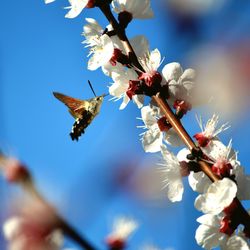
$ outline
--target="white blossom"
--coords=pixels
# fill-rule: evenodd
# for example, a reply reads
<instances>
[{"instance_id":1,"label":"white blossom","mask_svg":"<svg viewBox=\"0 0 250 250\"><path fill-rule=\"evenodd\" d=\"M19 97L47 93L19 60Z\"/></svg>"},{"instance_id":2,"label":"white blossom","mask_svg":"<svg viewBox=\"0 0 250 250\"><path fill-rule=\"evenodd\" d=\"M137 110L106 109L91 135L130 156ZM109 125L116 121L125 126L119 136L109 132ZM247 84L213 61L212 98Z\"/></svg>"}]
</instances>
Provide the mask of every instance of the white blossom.
<instances>
[{"instance_id":1,"label":"white blossom","mask_svg":"<svg viewBox=\"0 0 250 250\"><path fill-rule=\"evenodd\" d=\"M169 129L168 131L163 133L160 129L157 122L162 116L160 109L154 106L144 106L141 110L142 121L144 122L145 126L139 126L141 127L148 130L143 133L142 134L142 141L143 147L146 152L151 152L151 153L160 151L163 143L163 139L167 144L169 144L173 146L180 146L182 143L180 139L177 134L173 128Z\"/></svg>"},{"instance_id":2,"label":"white blossom","mask_svg":"<svg viewBox=\"0 0 250 250\"><path fill-rule=\"evenodd\" d=\"M230 126L226 123L222 125L218 128L217 128L219 120L219 116L214 114L213 114L212 118L208 120L205 126L203 124L201 117L199 119L197 116L197 120L204 136L205 136L212 139L213 138L217 137L220 133L228 129Z\"/></svg>"},{"instance_id":3,"label":"white blossom","mask_svg":"<svg viewBox=\"0 0 250 250\"><path fill-rule=\"evenodd\" d=\"M233 151L232 146L232 141L229 142L228 146L226 146L220 141L216 139L217 140L212 140L207 147L202 148L202 151L214 161L221 161L233 163L237 157L237 154Z\"/></svg>"},{"instance_id":4,"label":"white blossom","mask_svg":"<svg viewBox=\"0 0 250 250\"><path fill-rule=\"evenodd\" d=\"M235 183L229 179L227 178L222 178L224 179L215 182L210 185L205 194L202 194L197 197L195 201L195 206L198 210L204 212L202 213L219 214L225 207L229 206L235 197L237 192L237 187Z\"/></svg>"},{"instance_id":5,"label":"white blossom","mask_svg":"<svg viewBox=\"0 0 250 250\"><path fill-rule=\"evenodd\" d=\"M150 0L132 0L134 1L128 0L113 0L112 4L114 12L119 13L125 11L131 13L133 18L143 19L152 18L153 16L153 12L150 6Z\"/></svg>"},{"instance_id":6,"label":"white blossom","mask_svg":"<svg viewBox=\"0 0 250 250\"><path fill-rule=\"evenodd\" d=\"M167 188L167 195L170 201L172 202L181 201L184 190L184 187L182 182L181 167L179 162L176 156L172 153L167 150L165 146L162 146L161 149L162 156L163 158L163 162L158 165L162 166L159 169L162 175L163 183L163 189Z\"/></svg>"},{"instance_id":7,"label":"white blossom","mask_svg":"<svg viewBox=\"0 0 250 250\"><path fill-rule=\"evenodd\" d=\"M207 249L212 249L226 241L228 236L226 234L222 233L219 231L220 227L220 222L222 218L221 216L209 214L205 214L197 219L197 223L198 222L202 224L197 228L195 235L195 238L198 244L204 248Z\"/></svg>"},{"instance_id":8,"label":"white blossom","mask_svg":"<svg viewBox=\"0 0 250 250\"><path fill-rule=\"evenodd\" d=\"M135 231L138 227L138 223L134 220L132 218L124 217L119 217L117 218L116 218L113 224L112 232L109 234L108 238L117 239L124 241L126 241Z\"/></svg>"},{"instance_id":9,"label":"white blossom","mask_svg":"<svg viewBox=\"0 0 250 250\"><path fill-rule=\"evenodd\" d=\"M82 35L85 36L86 40L90 40L97 36L101 36L103 32L103 30L99 23L94 19L92 18L85 18L85 19L87 22L88 23L83 26L83 31ZM86 43L85 41L84 43Z\"/></svg>"},{"instance_id":10,"label":"white blossom","mask_svg":"<svg viewBox=\"0 0 250 250\"><path fill-rule=\"evenodd\" d=\"M70 5L69 7L65 7L65 9L70 9L68 13L64 16L67 18L74 18L78 16L87 5L89 1L90 0L69 0Z\"/></svg>"},{"instance_id":11,"label":"white blossom","mask_svg":"<svg viewBox=\"0 0 250 250\"><path fill-rule=\"evenodd\" d=\"M124 99L120 107L121 110L125 108L129 102L131 100L130 99L126 93L128 89L130 80L137 80L137 76L136 72L132 69L126 69L120 65L120 70L118 70L112 73L112 77L114 81L110 87L109 86L109 91L110 95L114 96L114 100ZM132 99L136 104L140 109L143 105L144 99L144 95L134 95L133 97L132 95Z\"/></svg>"},{"instance_id":12,"label":"white blossom","mask_svg":"<svg viewBox=\"0 0 250 250\"><path fill-rule=\"evenodd\" d=\"M195 72L192 68L186 69L183 73L183 70L180 64L175 62L165 65L162 71L163 76L169 87L169 91L170 97L169 101L173 103L177 100L186 101L192 103L192 93L194 86Z\"/></svg>"},{"instance_id":13,"label":"white blossom","mask_svg":"<svg viewBox=\"0 0 250 250\"><path fill-rule=\"evenodd\" d=\"M114 46L112 41L108 35L105 34L100 36L95 36L90 39L85 40L84 43L88 43L86 47L91 47L90 49L89 56L91 56L91 57L88 62L88 69L91 70L95 70L100 67L107 63L112 57L114 50Z\"/></svg>"},{"instance_id":14,"label":"white blossom","mask_svg":"<svg viewBox=\"0 0 250 250\"><path fill-rule=\"evenodd\" d=\"M213 249L218 246L223 250L249 250L249 247L247 242L241 236L234 234L231 235L233 236L229 236L221 232L220 231L222 215L218 215L206 214L197 219L197 223L198 222L202 224L197 228L196 232L195 237L196 240L199 245L206 249Z\"/></svg>"},{"instance_id":15,"label":"white blossom","mask_svg":"<svg viewBox=\"0 0 250 250\"><path fill-rule=\"evenodd\" d=\"M147 51L144 56L139 58L140 63L147 73L152 74L158 69L161 63L161 55L159 50L157 49L156 49L152 51L151 52Z\"/></svg>"}]
</instances>

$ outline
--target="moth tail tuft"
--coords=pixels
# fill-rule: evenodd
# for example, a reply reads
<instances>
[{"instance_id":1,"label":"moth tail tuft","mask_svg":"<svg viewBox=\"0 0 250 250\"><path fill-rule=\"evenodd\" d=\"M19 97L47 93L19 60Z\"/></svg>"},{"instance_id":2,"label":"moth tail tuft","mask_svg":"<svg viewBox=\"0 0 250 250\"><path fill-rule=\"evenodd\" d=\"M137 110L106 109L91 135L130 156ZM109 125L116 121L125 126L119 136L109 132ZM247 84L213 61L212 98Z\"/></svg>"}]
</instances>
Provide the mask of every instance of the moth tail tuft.
<instances>
[{"instance_id":1,"label":"moth tail tuft","mask_svg":"<svg viewBox=\"0 0 250 250\"><path fill-rule=\"evenodd\" d=\"M83 120L78 118L73 125L72 130L70 134L71 139L74 141L74 140L78 141L81 135L85 132L84 130L86 127L86 121Z\"/></svg>"}]
</instances>

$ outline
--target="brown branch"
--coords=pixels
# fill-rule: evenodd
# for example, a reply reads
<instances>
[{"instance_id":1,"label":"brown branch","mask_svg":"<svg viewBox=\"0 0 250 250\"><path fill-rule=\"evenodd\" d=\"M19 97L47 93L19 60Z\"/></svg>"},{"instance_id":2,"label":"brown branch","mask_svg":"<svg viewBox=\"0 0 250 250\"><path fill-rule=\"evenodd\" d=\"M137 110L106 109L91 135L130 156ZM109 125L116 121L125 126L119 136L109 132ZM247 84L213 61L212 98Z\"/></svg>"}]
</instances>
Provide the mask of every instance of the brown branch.
<instances>
[{"instance_id":1,"label":"brown branch","mask_svg":"<svg viewBox=\"0 0 250 250\"><path fill-rule=\"evenodd\" d=\"M57 222L55 226L57 228L59 228L67 235L73 240L79 244L83 249L90 250L95 250L96 248L94 247L81 235L66 221L59 215L56 211L44 198L36 188L33 182L24 182L22 186L27 193L31 195L34 199L36 199L48 209L55 218Z\"/></svg>"},{"instance_id":2,"label":"brown branch","mask_svg":"<svg viewBox=\"0 0 250 250\"><path fill-rule=\"evenodd\" d=\"M22 172L17 173L14 183L16 183L20 185L26 193L43 205L51 214L55 219L56 223L55 222L54 229L59 228L69 237L77 243L84 249L89 250L95 250L96 248L94 247L81 235L65 220L60 216L57 212L46 200L40 193L35 186L30 173L26 167L25 166L23 174ZM5 175L8 170L8 158L0 152L0 170L2 170ZM22 166L21 163L20 166Z\"/></svg>"},{"instance_id":3,"label":"brown branch","mask_svg":"<svg viewBox=\"0 0 250 250\"><path fill-rule=\"evenodd\" d=\"M108 2L101 0L97 3L97 5L105 16L112 26L116 34L119 38L120 39L129 58L132 64L138 69L143 72L145 72L145 71L139 62L135 52L129 41L129 39L127 38L125 29L120 26L110 9L110 5Z\"/></svg>"},{"instance_id":4,"label":"brown branch","mask_svg":"<svg viewBox=\"0 0 250 250\"><path fill-rule=\"evenodd\" d=\"M166 117L169 122L189 149L191 152L199 150L199 148L198 148L181 123L179 119L176 118L169 105L164 99L160 97L160 94L156 94L158 95L152 97L152 98L157 104L160 108ZM245 228L248 232L250 229L250 217L248 213L242 205L240 201L236 198L236 202L237 206L233 214L237 217L237 221L245 226ZM209 178L212 182L214 182L220 180L220 178L212 172L211 168L206 162L201 159L198 158L198 163L202 172L204 172Z\"/></svg>"},{"instance_id":5,"label":"brown branch","mask_svg":"<svg viewBox=\"0 0 250 250\"><path fill-rule=\"evenodd\" d=\"M178 134L184 143L192 153L198 155L202 156L202 152L200 148L196 146L196 145L192 139L183 126L179 119L175 116L167 102L159 94L151 97L154 100L165 115L168 121ZM113 28L115 32L118 36L122 42L125 49L133 65L143 72L146 72L140 64L136 55L126 35L125 29L121 27L117 21L114 17L110 9L110 3L107 1L100 0L98 6L109 21ZM242 205L240 201L236 198L236 202L237 206L233 214L239 219L237 221L245 226L245 229L250 233L250 217L248 213ZM202 172L204 172L212 182L220 180L218 176L213 173L209 164L202 160L202 157L197 157L197 161Z\"/></svg>"}]
</instances>

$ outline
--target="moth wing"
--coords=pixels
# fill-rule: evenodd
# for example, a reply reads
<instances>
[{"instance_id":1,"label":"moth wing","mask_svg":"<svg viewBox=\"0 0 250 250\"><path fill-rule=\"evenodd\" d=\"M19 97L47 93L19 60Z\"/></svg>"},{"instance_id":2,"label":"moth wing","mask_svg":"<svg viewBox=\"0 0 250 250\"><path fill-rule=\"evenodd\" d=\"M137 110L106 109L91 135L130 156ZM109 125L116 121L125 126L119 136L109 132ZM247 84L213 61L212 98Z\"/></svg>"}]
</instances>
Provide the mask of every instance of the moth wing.
<instances>
[{"instance_id":1,"label":"moth wing","mask_svg":"<svg viewBox=\"0 0 250 250\"><path fill-rule=\"evenodd\" d=\"M57 92L53 92L53 95L59 100L65 104L69 109L69 111L75 118L78 117L80 118L83 112L83 110L88 109L89 105L89 102L87 101L74 98L67 96L63 94Z\"/></svg>"}]
</instances>

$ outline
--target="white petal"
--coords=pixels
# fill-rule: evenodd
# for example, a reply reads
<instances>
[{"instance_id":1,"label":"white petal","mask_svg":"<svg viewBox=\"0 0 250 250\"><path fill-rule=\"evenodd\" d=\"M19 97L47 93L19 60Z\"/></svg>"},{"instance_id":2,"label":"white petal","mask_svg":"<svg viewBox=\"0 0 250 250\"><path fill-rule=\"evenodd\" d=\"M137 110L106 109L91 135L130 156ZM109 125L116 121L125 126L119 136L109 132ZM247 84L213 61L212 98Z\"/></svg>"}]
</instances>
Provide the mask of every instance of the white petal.
<instances>
[{"instance_id":1,"label":"white petal","mask_svg":"<svg viewBox=\"0 0 250 250\"><path fill-rule=\"evenodd\" d=\"M184 144L183 143L182 141L175 130L172 128L165 133L165 138L163 139L167 142L166 143L174 147L179 147Z\"/></svg>"},{"instance_id":2,"label":"white petal","mask_svg":"<svg viewBox=\"0 0 250 250\"><path fill-rule=\"evenodd\" d=\"M159 152L161 150L162 140L162 134L158 129L158 132L155 128L155 130L150 130L146 131L144 135L143 136L142 141L143 147L146 153L147 152L153 153L155 152Z\"/></svg>"},{"instance_id":3,"label":"white petal","mask_svg":"<svg viewBox=\"0 0 250 250\"><path fill-rule=\"evenodd\" d=\"M22 233L22 229L23 221L21 217L12 217L5 222L3 226L3 231L4 235L7 240L12 240L18 236Z\"/></svg>"},{"instance_id":4,"label":"white petal","mask_svg":"<svg viewBox=\"0 0 250 250\"><path fill-rule=\"evenodd\" d=\"M94 51L94 53L88 62L88 69L91 70L95 70L108 62L111 58L113 54L114 49L112 41L109 37L108 35L102 35L100 38L100 43L104 46L101 48L99 48Z\"/></svg>"},{"instance_id":5,"label":"white petal","mask_svg":"<svg viewBox=\"0 0 250 250\"><path fill-rule=\"evenodd\" d=\"M182 198L184 190L183 184L181 180L182 179L175 179L175 181L173 181L169 182L167 195L170 201L173 202L177 202L182 200Z\"/></svg>"},{"instance_id":6,"label":"white petal","mask_svg":"<svg viewBox=\"0 0 250 250\"><path fill-rule=\"evenodd\" d=\"M189 91L193 89L194 85L194 82L196 74L194 70L190 68L191 69L186 69L182 75L181 74L180 81L185 88Z\"/></svg>"},{"instance_id":7,"label":"white petal","mask_svg":"<svg viewBox=\"0 0 250 250\"><path fill-rule=\"evenodd\" d=\"M67 18L73 18L77 17L86 6L88 4L88 0L69 0L69 1L71 5L71 6L65 8L70 9L70 11L64 16Z\"/></svg>"},{"instance_id":8,"label":"white petal","mask_svg":"<svg viewBox=\"0 0 250 250\"><path fill-rule=\"evenodd\" d=\"M156 109L158 108L153 108L150 106L145 106L141 109L141 113L142 119L145 124L147 128L149 128L157 123L156 114L157 116L157 111Z\"/></svg>"},{"instance_id":9,"label":"white petal","mask_svg":"<svg viewBox=\"0 0 250 250\"><path fill-rule=\"evenodd\" d=\"M231 236L228 240L226 244L222 249L225 250L248 250L250 249L246 241L242 238L240 236L234 235L235 236Z\"/></svg>"},{"instance_id":10,"label":"white petal","mask_svg":"<svg viewBox=\"0 0 250 250\"><path fill-rule=\"evenodd\" d=\"M122 104L121 104L119 109L122 110L126 107L130 100L128 96L125 94L123 98L123 100Z\"/></svg>"},{"instance_id":11,"label":"white petal","mask_svg":"<svg viewBox=\"0 0 250 250\"><path fill-rule=\"evenodd\" d=\"M210 214L207 214L203 215L198 218L197 217L197 222L200 222L198 223L203 224L207 226L218 228L220 227L220 221L221 221L219 217L220 216Z\"/></svg>"},{"instance_id":12,"label":"white petal","mask_svg":"<svg viewBox=\"0 0 250 250\"><path fill-rule=\"evenodd\" d=\"M226 236L219 232L218 228L208 226L204 225L200 225L197 229L196 231L195 238L198 244L204 248L207 249L212 249L219 245L223 238L226 237Z\"/></svg>"},{"instance_id":13,"label":"white petal","mask_svg":"<svg viewBox=\"0 0 250 250\"><path fill-rule=\"evenodd\" d=\"M113 230L111 234L108 237L119 239L126 241L129 236L138 228L138 223L134 220L130 218L122 217L118 217L114 222L113 226Z\"/></svg>"},{"instance_id":14,"label":"white petal","mask_svg":"<svg viewBox=\"0 0 250 250\"><path fill-rule=\"evenodd\" d=\"M161 61L161 55L159 50L157 49L153 50L150 54L150 61L152 66L154 70L157 70L160 65Z\"/></svg>"},{"instance_id":15,"label":"white petal","mask_svg":"<svg viewBox=\"0 0 250 250\"><path fill-rule=\"evenodd\" d=\"M172 80L178 81L181 76L183 72L183 71L180 64L176 62L172 62L174 63L170 63L166 65L165 65L162 71L162 73L166 81L169 82Z\"/></svg>"},{"instance_id":16,"label":"white petal","mask_svg":"<svg viewBox=\"0 0 250 250\"><path fill-rule=\"evenodd\" d=\"M45 0L45 2L46 4L54 2L56 0Z\"/></svg>"},{"instance_id":17,"label":"white petal","mask_svg":"<svg viewBox=\"0 0 250 250\"><path fill-rule=\"evenodd\" d=\"M189 162L188 158L187 160L187 155L190 154L190 150L186 149L188 148L184 148L182 149L178 152L177 157L179 162L186 161L184 162Z\"/></svg>"},{"instance_id":18,"label":"white petal","mask_svg":"<svg viewBox=\"0 0 250 250\"><path fill-rule=\"evenodd\" d=\"M118 98L122 97L125 92L126 92L127 88L127 86L126 85L122 85L120 82L116 82L114 83L109 87L109 91L110 95L114 96Z\"/></svg>"},{"instance_id":19,"label":"white petal","mask_svg":"<svg viewBox=\"0 0 250 250\"><path fill-rule=\"evenodd\" d=\"M133 101L134 101L138 108L142 108L144 103L144 95L136 95L132 97Z\"/></svg>"},{"instance_id":20,"label":"white petal","mask_svg":"<svg viewBox=\"0 0 250 250\"><path fill-rule=\"evenodd\" d=\"M208 189L206 194L200 195L196 198L195 202L195 206L196 208L204 213L218 214L226 207L230 205L232 201L235 197L237 192L237 187L235 183L229 179L228 178L224 178L224 179L212 183Z\"/></svg>"},{"instance_id":21,"label":"white petal","mask_svg":"<svg viewBox=\"0 0 250 250\"><path fill-rule=\"evenodd\" d=\"M137 56L138 57L142 57L148 50L149 52L149 43L146 37L141 35L134 37L130 42L135 51L135 52Z\"/></svg>"},{"instance_id":22,"label":"white petal","mask_svg":"<svg viewBox=\"0 0 250 250\"><path fill-rule=\"evenodd\" d=\"M193 171L189 173L188 180L188 181L191 188L195 191L199 193L203 193L207 192L207 190L211 184L211 180L202 172L194 173Z\"/></svg>"},{"instance_id":23,"label":"white petal","mask_svg":"<svg viewBox=\"0 0 250 250\"><path fill-rule=\"evenodd\" d=\"M182 196L184 191L184 189L182 181L182 177L180 171L180 165L178 160L176 156L172 153L167 150L166 146L162 145L161 150L162 155L164 160L163 164L159 164L161 165L160 171L162 175L163 183L163 188L167 188L167 195L170 201L174 202L182 200Z\"/></svg>"}]
</instances>

